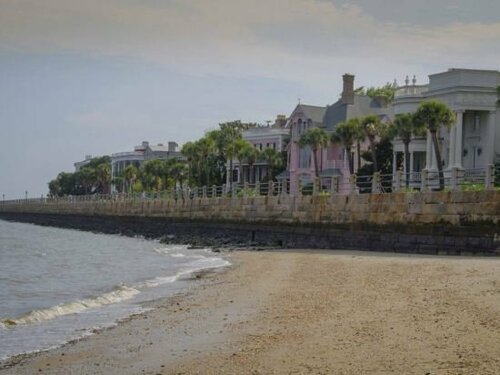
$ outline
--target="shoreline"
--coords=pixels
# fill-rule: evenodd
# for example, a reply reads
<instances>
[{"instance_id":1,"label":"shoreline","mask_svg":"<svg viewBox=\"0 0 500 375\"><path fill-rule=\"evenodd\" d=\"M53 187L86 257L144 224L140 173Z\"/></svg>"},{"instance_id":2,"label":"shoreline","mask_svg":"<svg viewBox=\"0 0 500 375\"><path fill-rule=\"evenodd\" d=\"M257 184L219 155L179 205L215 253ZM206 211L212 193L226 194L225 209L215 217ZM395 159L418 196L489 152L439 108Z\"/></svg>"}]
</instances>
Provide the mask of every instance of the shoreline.
<instances>
[{"instance_id":1,"label":"shoreline","mask_svg":"<svg viewBox=\"0 0 500 375\"><path fill-rule=\"evenodd\" d=\"M380 374L389 372L414 374L495 374L500 365L497 353L500 336L500 260L493 258L431 257L378 253L295 251L238 251L227 254L232 265L222 271L207 274L184 293L153 302L153 309L63 347L20 359L17 364L0 370L0 374L67 374L163 374L190 373L217 374L250 373L311 373Z\"/></svg>"},{"instance_id":2,"label":"shoreline","mask_svg":"<svg viewBox=\"0 0 500 375\"><path fill-rule=\"evenodd\" d=\"M134 313L119 319L109 325L104 327L92 328L83 336L69 340L65 342L46 349L36 350L30 352L17 354L5 359L0 360L0 372L7 369L13 368L25 361L31 360L58 350L63 351L65 347L70 347L90 338L95 335L102 334L119 326L124 325L135 319L140 319L147 314L156 308L167 305L171 302L186 297L192 289L197 287L204 282L207 282L211 275L225 272L233 266L233 263L227 266L215 268L209 268L195 271L178 280L185 283L188 282L197 282L197 284L188 284L180 291L168 296L158 298L140 303L141 307L145 308L143 312Z\"/></svg>"}]
</instances>

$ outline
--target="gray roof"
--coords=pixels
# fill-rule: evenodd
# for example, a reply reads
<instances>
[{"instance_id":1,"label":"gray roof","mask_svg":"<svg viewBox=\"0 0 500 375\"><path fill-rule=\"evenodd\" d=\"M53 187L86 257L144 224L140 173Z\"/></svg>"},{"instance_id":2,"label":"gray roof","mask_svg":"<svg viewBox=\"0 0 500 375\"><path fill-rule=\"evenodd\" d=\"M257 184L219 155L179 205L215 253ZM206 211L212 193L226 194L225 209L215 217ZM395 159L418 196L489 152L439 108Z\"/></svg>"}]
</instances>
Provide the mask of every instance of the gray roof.
<instances>
[{"instance_id":1,"label":"gray roof","mask_svg":"<svg viewBox=\"0 0 500 375\"><path fill-rule=\"evenodd\" d=\"M153 152L168 152L168 146L160 145L151 145L151 144L147 147Z\"/></svg>"},{"instance_id":2,"label":"gray roof","mask_svg":"<svg viewBox=\"0 0 500 375\"><path fill-rule=\"evenodd\" d=\"M320 172L319 171L319 176L322 177L326 177L341 176L343 175L339 168L331 168L329 169L324 170Z\"/></svg>"},{"instance_id":3,"label":"gray roof","mask_svg":"<svg viewBox=\"0 0 500 375\"><path fill-rule=\"evenodd\" d=\"M300 104L297 107L297 109L301 109L304 114L314 123L321 124L323 123L323 120L327 107L314 106L310 105Z\"/></svg>"},{"instance_id":4,"label":"gray roof","mask_svg":"<svg viewBox=\"0 0 500 375\"><path fill-rule=\"evenodd\" d=\"M280 173L276 176L274 177L279 180L280 179L289 179L290 177L290 172L287 170L284 171Z\"/></svg>"},{"instance_id":5,"label":"gray roof","mask_svg":"<svg viewBox=\"0 0 500 375\"><path fill-rule=\"evenodd\" d=\"M333 131L338 123L344 121L357 117L359 118L371 115L375 115L381 117L382 119L394 117L393 105L383 106L381 102L375 98L372 98L366 95L354 95L354 105L345 104L340 100L330 106L328 106L324 117L323 124L327 130Z\"/></svg>"}]
</instances>

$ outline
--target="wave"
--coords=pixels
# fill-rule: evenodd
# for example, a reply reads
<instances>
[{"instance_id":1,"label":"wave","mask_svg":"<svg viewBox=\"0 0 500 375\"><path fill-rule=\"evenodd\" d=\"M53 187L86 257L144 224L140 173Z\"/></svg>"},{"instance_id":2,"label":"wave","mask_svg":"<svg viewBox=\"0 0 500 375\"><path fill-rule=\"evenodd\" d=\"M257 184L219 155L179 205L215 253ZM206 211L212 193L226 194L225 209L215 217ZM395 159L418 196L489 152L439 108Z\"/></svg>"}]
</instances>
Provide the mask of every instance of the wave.
<instances>
[{"instance_id":1,"label":"wave","mask_svg":"<svg viewBox=\"0 0 500 375\"><path fill-rule=\"evenodd\" d=\"M174 276L159 277L139 283L135 287L139 289L151 287L156 287L165 284L174 282L184 277L187 277L199 271L223 267L229 266L231 263L228 261L221 258L210 258L204 257L196 261L194 261L189 264L189 268L177 272Z\"/></svg>"},{"instance_id":2,"label":"wave","mask_svg":"<svg viewBox=\"0 0 500 375\"><path fill-rule=\"evenodd\" d=\"M101 295L97 297L79 300L54 306L47 309L35 310L21 317L12 319L6 319L2 322L4 326L20 325L24 325L36 323L56 318L62 316L79 313L91 308L96 308L102 306L119 302L129 299L133 297L140 292L136 289L124 286L120 286L120 287L110 292Z\"/></svg>"},{"instance_id":3,"label":"wave","mask_svg":"<svg viewBox=\"0 0 500 375\"><path fill-rule=\"evenodd\" d=\"M8 328L9 326L33 324L67 315L80 313L88 309L101 307L102 306L116 303L130 299L139 294L141 289L156 287L165 284L174 282L184 277L188 277L193 274L200 271L229 266L230 262L221 258L211 258L203 257L190 263L187 269L181 270L174 275L158 277L137 284L132 287L125 286L121 286L110 292L101 295L97 297L79 300L54 306L46 309L36 310L17 318L7 319L0 321L0 328Z\"/></svg>"}]
</instances>

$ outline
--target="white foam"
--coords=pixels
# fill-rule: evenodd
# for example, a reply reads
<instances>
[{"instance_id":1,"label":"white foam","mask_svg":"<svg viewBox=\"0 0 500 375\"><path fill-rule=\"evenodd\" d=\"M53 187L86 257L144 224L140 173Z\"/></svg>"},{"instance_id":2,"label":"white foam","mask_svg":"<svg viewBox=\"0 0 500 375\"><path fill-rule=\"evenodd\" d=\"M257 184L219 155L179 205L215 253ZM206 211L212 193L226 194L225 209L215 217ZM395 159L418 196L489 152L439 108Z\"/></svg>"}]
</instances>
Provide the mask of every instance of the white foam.
<instances>
[{"instance_id":1,"label":"white foam","mask_svg":"<svg viewBox=\"0 0 500 375\"><path fill-rule=\"evenodd\" d=\"M177 258L182 257L186 257L186 254L180 253L173 253L175 254L170 254L171 257L175 257Z\"/></svg>"},{"instance_id":2,"label":"white foam","mask_svg":"<svg viewBox=\"0 0 500 375\"><path fill-rule=\"evenodd\" d=\"M3 326L16 325L23 325L36 323L66 315L79 313L91 308L96 308L101 306L120 302L131 298L140 292L136 289L124 286L122 286L111 292L103 294L95 298L84 299L54 306L50 308L41 310L35 310L21 317L13 319L7 319L3 321Z\"/></svg>"}]
</instances>

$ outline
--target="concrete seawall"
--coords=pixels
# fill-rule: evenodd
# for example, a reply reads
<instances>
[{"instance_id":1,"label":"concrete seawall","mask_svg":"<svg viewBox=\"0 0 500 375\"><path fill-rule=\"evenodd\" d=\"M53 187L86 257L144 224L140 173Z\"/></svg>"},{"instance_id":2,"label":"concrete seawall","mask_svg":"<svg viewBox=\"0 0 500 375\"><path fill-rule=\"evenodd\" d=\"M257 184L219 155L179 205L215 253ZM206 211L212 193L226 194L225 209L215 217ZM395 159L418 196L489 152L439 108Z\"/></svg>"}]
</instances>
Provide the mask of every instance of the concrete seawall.
<instances>
[{"instance_id":1,"label":"concrete seawall","mask_svg":"<svg viewBox=\"0 0 500 375\"><path fill-rule=\"evenodd\" d=\"M208 244L245 243L296 248L360 249L435 254L467 254L500 255L500 191L484 191L480 192L465 192L374 194L326 197L320 196L273 196L234 198L205 198L185 199L70 201L64 200L0 205L0 218L110 233L139 234L157 238L166 236L180 242L194 242Z\"/></svg>"}]
</instances>

